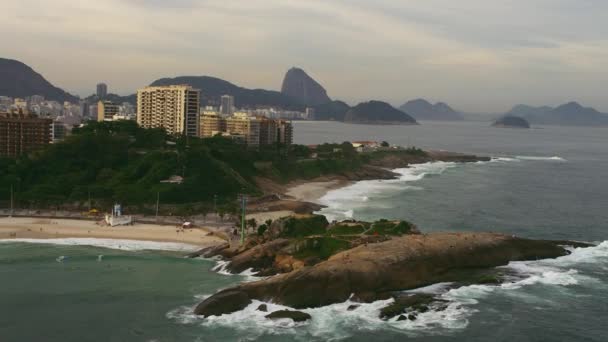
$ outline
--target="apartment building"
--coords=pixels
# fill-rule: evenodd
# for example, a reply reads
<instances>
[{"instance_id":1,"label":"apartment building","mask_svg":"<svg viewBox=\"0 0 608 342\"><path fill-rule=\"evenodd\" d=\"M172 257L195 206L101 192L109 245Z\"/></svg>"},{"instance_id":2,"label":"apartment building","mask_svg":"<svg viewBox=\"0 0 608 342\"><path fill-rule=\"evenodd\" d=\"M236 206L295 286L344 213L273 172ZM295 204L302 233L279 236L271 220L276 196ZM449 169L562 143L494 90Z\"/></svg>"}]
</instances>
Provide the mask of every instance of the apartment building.
<instances>
[{"instance_id":1,"label":"apartment building","mask_svg":"<svg viewBox=\"0 0 608 342\"><path fill-rule=\"evenodd\" d=\"M232 116L226 119L226 132L232 135L240 135L245 137L247 145L250 146L255 147L260 145L260 132L261 120L257 118L253 117L249 117L246 113L237 112Z\"/></svg>"},{"instance_id":2,"label":"apartment building","mask_svg":"<svg viewBox=\"0 0 608 342\"><path fill-rule=\"evenodd\" d=\"M115 115L119 114L119 106L110 101L99 101L97 105L97 122L109 121L113 121Z\"/></svg>"},{"instance_id":3,"label":"apartment building","mask_svg":"<svg viewBox=\"0 0 608 342\"><path fill-rule=\"evenodd\" d=\"M226 120L220 116L218 112L204 110L201 115L200 126L200 136L204 138L212 137L218 134L226 131Z\"/></svg>"},{"instance_id":4,"label":"apartment building","mask_svg":"<svg viewBox=\"0 0 608 342\"><path fill-rule=\"evenodd\" d=\"M278 121L278 130L277 128L278 135L277 139L280 144L289 145L293 144L293 126L291 122L285 120L282 120Z\"/></svg>"},{"instance_id":5,"label":"apartment building","mask_svg":"<svg viewBox=\"0 0 608 342\"><path fill-rule=\"evenodd\" d=\"M21 113L0 113L0 156L13 158L23 154L43 148L52 142L52 127L53 121L50 119L44 119Z\"/></svg>"},{"instance_id":6,"label":"apartment building","mask_svg":"<svg viewBox=\"0 0 608 342\"><path fill-rule=\"evenodd\" d=\"M226 116L230 116L234 114L235 102L234 96L228 95L223 95L221 98L221 102L220 111L221 115Z\"/></svg>"},{"instance_id":7,"label":"apartment building","mask_svg":"<svg viewBox=\"0 0 608 342\"><path fill-rule=\"evenodd\" d=\"M245 112L237 112L232 116L225 118L220 113L213 111L204 111L201 117L201 128L200 126L201 137L205 138L212 137L218 134L246 144L250 146L256 147L260 145L271 145L279 142L283 144L291 144L293 140L293 128L290 122L273 120L265 117L254 117Z\"/></svg>"},{"instance_id":8,"label":"apartment building","mask_svg":"<svg viewBox=\"0 0 608 342\"><path fill-rule=\"evenodd\" d=\"M191 87L186 85L174 85L172 86L156 86L148 87L138 90L137 97L137 121L140 126L146 128L164 128L168 134L176 135L199 136L200 126L200 118L199 114L200 100L200 90Z\"/></svg>"}]
</instances>

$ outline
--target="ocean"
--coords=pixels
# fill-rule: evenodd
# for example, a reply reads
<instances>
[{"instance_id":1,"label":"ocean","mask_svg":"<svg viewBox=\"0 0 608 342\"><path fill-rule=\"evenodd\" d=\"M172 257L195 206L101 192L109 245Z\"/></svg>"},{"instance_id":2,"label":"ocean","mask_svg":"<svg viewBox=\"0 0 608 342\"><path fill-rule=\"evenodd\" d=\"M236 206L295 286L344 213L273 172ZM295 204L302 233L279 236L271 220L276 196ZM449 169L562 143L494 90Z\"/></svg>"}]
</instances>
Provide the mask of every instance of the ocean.
<instances>
[{"instance_id":1,"label":"ocean","mask_svg":"<svg viewBox=\"0 0 608 342\"><path fill-rule=\"evenodd\" d=\"M445 311L423 313L417 321L385 322L376 317L386 301L365 304L355 311L347 311L350 302L307 310L314 317L310 323L269 322L256 309L259 301L239 313L203 320L190 314L194 305L218 290L240 282L255 279L251 274L229 275L221 271L222 264L213 260L187 259L173 246L162 252L147 249L164 249L160 245L141 243L132 245L101 243L97 246L0 242L0 341L368 341L395 341L407 339L423 341L605 341L608 334L608 191L608 129L546 126L529 130L491 128L488 122L423 122L421 126L377 126L353 125L331 122L296 122L296 143L316 144L322 141L385 140L393 144L494 156L493 161L473 164L432 163L396 170L401 176L398 180L360 182L328 193L321 200L327 207L320 212L333 219L351 218L370 220L385 218L410 220L423 231L493 231L533 238L595 242L597 247L573 250L571 255L554 260L512 263L502 268L514 277L500 286L475 285L452 290L448 284L438 284L416 291L436 293L450 303Z\"/></svg>"}]
</instances>

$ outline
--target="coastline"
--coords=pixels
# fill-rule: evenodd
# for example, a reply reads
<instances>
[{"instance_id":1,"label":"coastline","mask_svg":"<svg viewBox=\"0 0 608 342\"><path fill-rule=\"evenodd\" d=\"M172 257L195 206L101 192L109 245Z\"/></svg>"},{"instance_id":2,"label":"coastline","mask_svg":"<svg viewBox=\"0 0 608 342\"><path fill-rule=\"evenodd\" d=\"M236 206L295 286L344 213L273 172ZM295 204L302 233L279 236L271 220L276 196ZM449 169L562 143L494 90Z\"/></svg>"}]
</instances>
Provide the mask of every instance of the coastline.
<instances>
[{"instance_id":1,"label":"coastline","mask_svg":"<svg viewBox=\"0 0 608 342\"><path fill-rule=\"evenodd\" d=\"M201 248L210 247L222 244L226 241L214 235L208 235L209 231L197 228L180 231L174 227L149 224L137 224L132 226L112 227L101 226L93 221L66 219L18 218L12 218L2 217L0 221L0 240L23 239L34 239L41 240L70 238L122 240L172 243L192 245Z\"/></svg>"}]
</instances>

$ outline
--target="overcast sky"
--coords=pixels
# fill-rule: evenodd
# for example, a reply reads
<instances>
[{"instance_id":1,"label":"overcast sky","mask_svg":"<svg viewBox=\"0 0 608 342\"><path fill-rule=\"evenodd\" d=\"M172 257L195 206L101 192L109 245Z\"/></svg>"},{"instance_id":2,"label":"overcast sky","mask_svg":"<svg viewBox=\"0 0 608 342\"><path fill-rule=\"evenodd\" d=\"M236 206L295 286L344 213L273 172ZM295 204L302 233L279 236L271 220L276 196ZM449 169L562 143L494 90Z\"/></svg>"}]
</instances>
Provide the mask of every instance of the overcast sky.
<instances>
[{"instance_id":1,"label":"overcast sky","mask_svg":"<svg viewBox=\"0 0 608 342\"><path fill-rule=\"evenodd\" d=\"M417 97L444 101L463 111L482 112L504 112L517 103L558 105L573 99L608 112L608 1L602 0L80 0L0 0L2 43L0 56L20 60L31 66L57 86L83 96L93 93L96 82L106 82L113 93L128 94L158 78L182 75L211 75L247 87L279 90L284 72L291 66L299 66L324 85L331 97L352 103L372 99L384 100L396 105Z\"/></svg>"}]
</instances>

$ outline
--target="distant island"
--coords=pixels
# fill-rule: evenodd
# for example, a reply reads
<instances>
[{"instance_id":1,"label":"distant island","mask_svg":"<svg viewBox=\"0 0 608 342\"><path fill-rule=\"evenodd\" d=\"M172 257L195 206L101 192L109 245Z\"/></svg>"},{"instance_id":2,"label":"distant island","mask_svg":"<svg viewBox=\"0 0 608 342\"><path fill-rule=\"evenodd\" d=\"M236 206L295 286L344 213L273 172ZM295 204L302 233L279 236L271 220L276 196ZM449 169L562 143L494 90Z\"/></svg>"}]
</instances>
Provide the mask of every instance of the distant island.
<instances>
[{"instance_id":1,"label":"distant island","mask_svg":"<svg viewBox=\"0 0 608 342\"><path fill-rule=\"evenodd\" d=\"M576 102L571 102L554 108L549 106L535 107L524 105L517 105L505 115L510 116L517 116L525 119L532 124L546 125L581 126L603 126L608 125L608 114L602 113L592 108L583 106Z\"/></svg>"},{"instance_id":2,"label":"distant island","mask_svg":"<svg viewBox=\"0 0 608 342\"><path fill-rule=\"evenodd\" d=\"M423 99L416 99L408 102L399 107L399 109L415 118L417 120L433 120L456 121L464 120L462 113L456 111L448 105L442 102L440 102L433 104Z\"/></svg>"},{"instance_id":3,"label":"distant island","mask_svg":"<svg viewBox=\"0 0 608 342\"><path fill-rule=\"evenodd\" d=\"M530 127L530 123L525 119L520 117L508 115L499 119L492 124L493 127L514 128L518 128L529 129Z\"/></svg>"},{"instance_id":4,"label":"distant island","mask_svg":"<svg viewBox=\"0 0 608 342\"><path fill-rule=\"evenodd\" d=\"M393 107L389 103L378 101L370 101L368 102L361 103L351 109L345 114L344 121L349 123L370 124L403 124L416 125L417 123L415 119L409 115Z\"/></svg>"}]
</instances>

